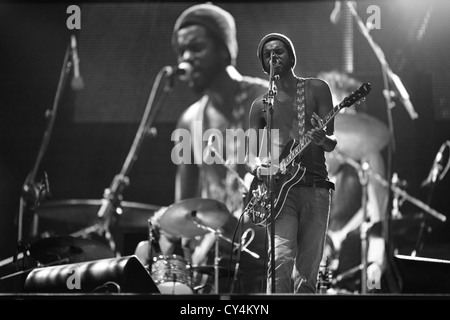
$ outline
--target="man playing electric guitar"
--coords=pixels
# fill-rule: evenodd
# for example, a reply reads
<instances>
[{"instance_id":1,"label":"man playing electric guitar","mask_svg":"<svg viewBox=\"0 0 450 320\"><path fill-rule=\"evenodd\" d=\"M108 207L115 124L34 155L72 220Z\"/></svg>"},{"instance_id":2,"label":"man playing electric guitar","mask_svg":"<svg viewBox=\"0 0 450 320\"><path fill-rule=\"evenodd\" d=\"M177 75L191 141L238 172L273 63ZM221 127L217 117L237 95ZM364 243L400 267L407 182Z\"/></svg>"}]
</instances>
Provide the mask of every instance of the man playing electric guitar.
<instances>
[{"instance_id":1,"label":"man playing electric guitar","mask_svg":"<svg viewBox=\"0 0 450 320\"><path fill-rule=\"evenodd\" d=\"M293 140L302 144L309 139L311 143L285 169L295 176L297 168L301 178L298 182L286 189L286 196L280 211L276 213L274 241L275 245L275 293L315 293L318 273L323 251L329 216L331 191L334 186L329 180L324 153L333 151L337 143L334 134L334 122L332 117L324 128L322 119L333 110L331 91L326 82L315 78L302 78L295 75L296 56L293 44L286 36L278 33L271 33L262 38L257 53L264 71L271 77L277 91L273 99L272 130L279 130L272 136L272 150L278 149L280 154L287 149L291 151ZM252 105L249 120L249 128L258 131L267 127L267 118L270 114L267 101L270 92L255 99ZM250 138L246 161L247 169L260 180L267 176L270 170L258 156L260 141ZM269 261L267 288L267 293L272 293L271 261Z\"/></svg>"}]
</instances>

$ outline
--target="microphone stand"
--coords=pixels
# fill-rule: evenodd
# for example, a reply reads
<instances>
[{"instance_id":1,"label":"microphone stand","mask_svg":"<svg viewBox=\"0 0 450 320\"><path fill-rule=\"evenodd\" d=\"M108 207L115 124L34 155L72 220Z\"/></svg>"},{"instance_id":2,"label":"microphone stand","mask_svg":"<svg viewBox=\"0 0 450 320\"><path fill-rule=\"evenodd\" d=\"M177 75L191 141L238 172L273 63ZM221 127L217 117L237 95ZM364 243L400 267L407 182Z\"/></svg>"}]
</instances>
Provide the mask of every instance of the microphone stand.
<instances>
[{"instance_id":1,"label":"microphone stand","mask_svg":"<svg viewBox=\"0 0 450 320\"><path fill-rule=\"evenodd\" d=\"M72 234L73 237L84 236L89 233L96 232L104 235L112 251L119 255L116 251L116 246L113 238L110 232L109 227L112 221L114 213L118 214L117 209L119 209L123 198L122 194L124 190L130 183L128 176L134 163L138 158L139 152L145 138L148 136L154 137L156 134L155 129L151 127L155 118L158 113L166 95L172 90L171 79L166 79L168 84L164 85L163 96L157 102L154 113L152 113L153 106L155 98L163 78L171 74L171 67L165 65L158 73L156 77L139 127L134 140L120 172L114 178L109 188L105 188L101 206L97 214L99 222L92 226L81 230Z\"/></svg>"},{"instance_id":2,"label":"microphone stand","mask_svg":"<svg viewBox=\"0 0 450 320\"><path fill-rule=\"evenodd\" d=\"M383 95L386 101L388 124L390 136L390 141L388 149L387 162L387 174L388 180L391 180L392 170L392 159L396 149L394 135L394 128L391 110L395 107L395 103L392 99L392 92L389 88L389 79L395 86L400 95L407 96L407 93L400 79L392 70L389 65L381 48L373 40L369 33L370 32L358 14L352 1L345 1L361 32L364 36L375 54L380 63L382 69L384 86ZM382 232L386 245L390 244L389 221L390 221L389 212L386 207L385 210L387 217L383 225ZM416 119L418 116L411 104L403 101L404 106L412 119ZM391 249L386 251L390 253Z\"/></svg>"},{"instance_id":3,"label":"microphone stand","mask_svg":"<svg viewBox=\"0 0 450 320\"><path fill-rule=\"evenodd\" d=\"M27 209L32 211L33 214L32 221L35 220L35 212L43 192L42 187L44 183L36 184L35 179L36 175L48 147L54 124L57 111L60 101L62 91L67 81L67 74L70 72L71 64L69 60L71 49L69 41L64 57L61 71L53 104L52 109L46 111L45 115L47 119L47 124L37 157L33 167L27 176L23 185L20 200L18 222L18 241L19 245L23 240L23 233L28 231L28 223L24 223L26 213ZM33 230L32 237L36 236L36 230ZM31 202L33 205L29 206Z\"/></svg>"},{"instance_id":4,"label":"microphone stand","mask_svg":"<svg viewBox=\"0 0 450 320\"><path fill-rule=\"evenodd\" d=\"M272 144L271 131L272 127L273 105L274 98L276 94L276 88L273 81L279 77L274 75L273 62L273 53L272 51L269 63L270 70L269 75L269 89L267 99L263 99L263 110L266 114L267 130L267 156L268 160L267 164L269 169L268 180L268 193L270 201L270 258L271 264L270 263L271 272L271 293L276 293L275 284L275 247L274 243L275 223L274 219L275 214L273 211L274 204L273 195L272 163Z\"/></svg>"},{"instance_id":5,"label":"microphone stand","mask_svg":"<svg viewBox=\"0 0 450 320\"><path fill-rule=\"evenodd\" d=\"M440 180L444 177L450 165L450 159L445 168L441 169L443 171L440 175L436 174L436 176L433 180L432 176L434 168L437 164L435 159L434 163L428 178L422 184L423 186L428 179L429 183L429 187L430 189L428 195L427 204L431 206L431 202L435 187ZM417 240L416 241L415 248L411 254L413 257L417 256L423 247L423 238L425 230L429 233L429 228L426 228L426 224L427 217L424 217L421 223ZM438 154L443 154L445 147L450 147L450 140L448 140L443 144L442 144L439 150Z\"/></svg>"},{"instance_id":6,"label":"microphone stand","mask_svg":"<svg viewBox=\"0 0 450 320\"><path fill-rule=\"evenodd\" d=\"M418 235L414 249L411 254L412 257L416 257L422 249L423 247L423 241L424 233L425 231L429 232L429 228L426 228L427 224L427 216L424 216L421 222ZM430 205L436 182L431 182L430 189L427 200L427 204Z\"/></svg>"}]
</instances>

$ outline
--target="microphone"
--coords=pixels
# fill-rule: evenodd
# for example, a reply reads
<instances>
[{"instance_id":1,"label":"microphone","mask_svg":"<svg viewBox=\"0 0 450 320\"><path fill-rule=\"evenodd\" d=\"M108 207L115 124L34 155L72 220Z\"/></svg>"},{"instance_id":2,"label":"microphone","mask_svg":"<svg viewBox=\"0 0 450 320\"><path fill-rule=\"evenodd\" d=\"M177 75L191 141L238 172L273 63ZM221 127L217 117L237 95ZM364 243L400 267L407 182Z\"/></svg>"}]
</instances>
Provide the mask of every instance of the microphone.
<instances>
[{"instance_id":1,"label":"microphone","mask_svg":"<svg viewBox=\"0 0 450 320\"><path fill-rule=\"evenodd\" d=\"M428 177L422 182L421 186L423 187L432 184L436 183L441 172L443 168L443 155L445 148L447 145L447 143L443 143L445 144L442 144L433 162L433 164L429 173Z\"/></svg>"},{"instance_id":2,"label":"microphone","mask_svg":"<svg viewBox=\"0 0 450 320\"><path fill-rule=\"evenodd\" d=\"M71 86L73 90L80 90L84 88L84 83L82 78L80 74L79 63L79 58L77 50L77 44L76 40L75 35L71 35L71 45L73 65L74 66L73 71L73 77L71 82Z\"/></svg>"},{"instance_id":3,"label":"microphone","mask_svg":"<svg viewBox=\"0 0 450 320\"><path fill-rule=\"evenodd\" d=\"M342 4L341 1L335 1L335 5L333 10L330 15L330 21L331 23L336 25L340 20L341 18L341 8Z\"/></svg>"},{"instance_id":4,"label":"microphone","mask_svg":"<svg viewBox=\"0 0 450 320\"><path fill-rule=\"evenodd\" d=\"M167 75L172 78L174 77L178 77L181 81L188 81L191 76L193 71L193 67L190 63L186 62L182 62L177 65L177 66L173 67L169 66L168 68Z\"/></svg>"},{"instance_id":5,"label":"microphone","mask_svg":"<svg viewBox=\"0 0 450 320\"><path fill-rule=\"evenodd\" d=\"M277 57L272 51L271 56L271 58L272 66L276 64L278 61Z\"/></svg>"}]
</instances>

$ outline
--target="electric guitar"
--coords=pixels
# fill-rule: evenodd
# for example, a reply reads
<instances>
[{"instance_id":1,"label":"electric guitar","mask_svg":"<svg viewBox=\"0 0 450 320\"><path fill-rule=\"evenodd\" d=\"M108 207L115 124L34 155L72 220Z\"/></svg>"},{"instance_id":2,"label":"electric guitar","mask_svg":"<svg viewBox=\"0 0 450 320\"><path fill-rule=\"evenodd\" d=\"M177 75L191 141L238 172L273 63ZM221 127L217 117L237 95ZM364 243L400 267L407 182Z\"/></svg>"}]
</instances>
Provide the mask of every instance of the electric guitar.
<instances>
[{"instance_id":1,"label":"electric guitar","mask_svg":"<svg viewBox=\"0 0 450 320\"><path fill-rule=\"evenodd\" d=\"M289 190L302 179L306 172L306 168L302 167L300 162L294 160L299 158L299 156L312 141L308 136L304 135L304 138L299 141L293 139L288 142L280 156L279 171L272 176L273 184L273 203L275 216L274 219L276 219L284 204ZM245 206L244 211L255 225L266 226L270 224L271 211L271 205L269 192L267 182L254 177L249 190L244 201ZM327 125L329 121L337 115L341 109L349 107L356 103L358 103L369 94L371 87L370 83L365 83L358 89L342 100L342 102L334 107L322 120L322 125L318 128L322 129Z\"/></svg>"}]
</instances>

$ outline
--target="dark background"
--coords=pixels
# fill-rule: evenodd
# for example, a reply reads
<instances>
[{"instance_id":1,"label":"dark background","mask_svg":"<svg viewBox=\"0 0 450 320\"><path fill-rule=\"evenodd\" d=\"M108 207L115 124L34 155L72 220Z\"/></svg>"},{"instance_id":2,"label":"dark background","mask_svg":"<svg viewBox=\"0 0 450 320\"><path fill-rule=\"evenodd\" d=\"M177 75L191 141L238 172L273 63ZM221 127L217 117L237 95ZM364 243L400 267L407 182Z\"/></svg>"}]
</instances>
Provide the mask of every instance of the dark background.
<instances>
[{"instance_id":1,"label":"dark background","mask_svg":"<svg viewBox=\"0 0 450 320\"><path fill-rule=\"evenodd\" d=\"M176 64L176 57L171 48L171 30L177 16L192 3L155 2L81 2L81 30L74 31L66 29L67 3L0 3L0 31L1 35L0 70L0 259L14 255L17 242L17 221L21 189L27 175L34 165L47 124L45 114L53 105L66 49L72 33L77 36L81 72L85 85L83 90L72 89L69 82L63 87L49 146L36 177L36 182L41 182L44 170L48 174L52 195L51 201L81 200L86 199L100 200L116 174L120 171L136 134L156 76L163 66ZM419 118L413 121L400 103L392 110L396 147L392 170L408 183L406 190L410 196L427 203L430 190L419 186L428 174L439 147L450 137L450 95L449 91L450 63L447 57L450 47L448 39L450 4L445 1L398 1L365 1L357 3L359 15L365 20L369 15L366 10L369 5L378 4L381 10L381 29L370 32L374 41L380 45L391 67L403 80ZM283 32L292 39L297 51L298 62L295 70L298 75L313 76L322 71L344 70L343 23L333 24L329 20L335 1L299 2L216 2L235 16L238 30L239 54L237 65L242 74L265 77L255 53L259 40L269 32ZM130 185L123 191L123 199L134 204L148 205L149 210L131 210L133 215L147 217L152 209L173 204L175 166L171 161L170 155L173 143L170 139L177 117L194 98L183 83L177 81L173 91L163 102L162 108L153 125L159 131L155 138L146 138L129 175ZM366 40L355 27L354 32L354 78L372 83L372 91L366 101L372 115L386 122L387 107L382 94L383 85L380 64ZM432 208L448 216L450 201L448 195L450 180L447 175L435 188L430 203ZM67 222L67 230L51 224L47 226L60 235L87 226L85 220ZM68 204L53 211L56 220L64 222L64 217L73 207ZM405 214L422 213L421 209L406 200L400 210ZM127 244L121 236L119 246L127 253L133 250L136 237ZM82 208L95 217L96 208ZM146 226L142 224L138 231L145 236ZM447 224L437 223L437 229L446 228ZM440 258L450 258L439 251ZM47 204L43 201L41 213Z\"/></svg>"}]
</instances>

